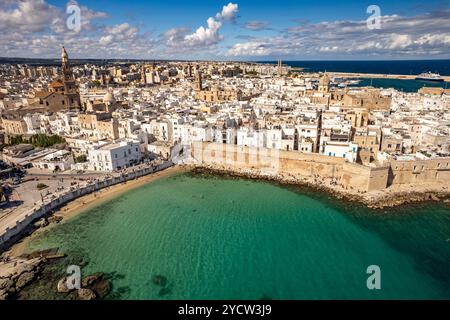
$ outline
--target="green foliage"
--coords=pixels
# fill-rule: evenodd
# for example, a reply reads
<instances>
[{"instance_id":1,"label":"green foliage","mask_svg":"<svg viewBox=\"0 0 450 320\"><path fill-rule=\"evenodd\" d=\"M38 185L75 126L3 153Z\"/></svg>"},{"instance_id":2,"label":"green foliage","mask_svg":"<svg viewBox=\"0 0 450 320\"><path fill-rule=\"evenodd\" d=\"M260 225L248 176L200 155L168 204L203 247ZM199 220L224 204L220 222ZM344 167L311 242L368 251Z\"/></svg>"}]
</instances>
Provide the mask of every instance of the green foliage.
<instances>
[{"instance_id":1,"label":"green foliage","mask_svg":"<svg viewBox=\"0 0 450 320\"><path fill-rule=\"evenodd\" d=\"M10 137L9 142L10 145L15 145L19 144L24 143L24 140L22 135L17 135L19 136L14 136Z\"/></svg>"},{"instance_id":2,"label":"green foliage","mask_svg":"<svg viewBox=\"0 0 450 320\"><path fill-rule=\"evenodd\" d=\"M85 155L81 155L79 156L74 158L75 162L78 163L83 163L87 161L87 156Z\"/></svg>"},{"instance_id":3,"label":"green foliage","mask_svg":"<svg viewBox=\"0 0 450 320\"><path fill-rule=\"evenodd\" d=\"M37 185L37 189L40 191L44 189L48 188L48 186L42 183L38 183Z\"/></svg>"},{"instance_id":4,"label":"green foliage","mask_svg":"<svg viewBox=\"0 0 450 320\"><path fill-rule=\"evenodd\" d=\"M65 143L65 139L63 137L56 135L51 135L49 136L45 134L36 134L29 137L25 137L25 138L21 135L14 136L10 137L9 144L10 145L16 145L24 143L29 143L33 145L35 147L50 147L56 144L58 144Z\"/></svg>"},{"instance_id":5,"label":"green foliage","mask_svg":"<svg viewBox=\"0 0 450 320\"><path fill-rule=\"evenodd\" d=\"M31 137L30 141L33 146L38 147L49 147L54 145L57 144L65 143L65 139L61 136L55 135L48 136L44 134L36 134Z\"/></svg>"}]
</instances>

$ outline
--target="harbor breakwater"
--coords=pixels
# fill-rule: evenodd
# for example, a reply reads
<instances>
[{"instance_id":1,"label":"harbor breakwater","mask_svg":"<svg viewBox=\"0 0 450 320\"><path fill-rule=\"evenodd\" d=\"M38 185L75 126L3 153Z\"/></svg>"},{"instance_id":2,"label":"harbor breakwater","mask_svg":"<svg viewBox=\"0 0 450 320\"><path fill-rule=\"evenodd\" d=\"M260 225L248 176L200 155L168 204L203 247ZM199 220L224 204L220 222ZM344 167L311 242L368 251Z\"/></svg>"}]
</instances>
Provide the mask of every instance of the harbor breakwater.
<instances>
[{"instance_id":1,"label":"harbor breakwater","mask_svg":"<svg viewBox=\"0 0 450 320\"><path fill-rule=\"evenodd\" d=\"M27 212L23 214L21 218L17 220L14 226L6 229L0 236L0 249L16 239L21 237L32 225L36 221L49 214L54 210L71 201L83 196L117 184L123 183L127 181L139 178L168 168L174 165L172 161L168 161L155 166L146 166L136 169L129 168L131 170L123 174L114 175L88 183L86 185L79 187L73 187L58 194L51 200L38 204Z\"/></svg>"}]
</instances>

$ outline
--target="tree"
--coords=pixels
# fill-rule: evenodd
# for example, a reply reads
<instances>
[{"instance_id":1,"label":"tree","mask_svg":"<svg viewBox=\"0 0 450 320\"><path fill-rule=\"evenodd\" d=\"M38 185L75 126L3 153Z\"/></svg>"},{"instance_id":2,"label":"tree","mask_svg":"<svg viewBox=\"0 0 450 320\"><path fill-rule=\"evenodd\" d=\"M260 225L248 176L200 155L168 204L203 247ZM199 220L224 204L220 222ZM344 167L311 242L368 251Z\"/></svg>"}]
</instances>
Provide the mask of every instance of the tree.
<instances>
[{"instance_id":1,"label":"tree","mask_svg":"<svg viewBox=\"0 0 450 320\"><path fill-rule=\"evenodd\" d=\"M76 163L83 163L87 161L87 156L83 154L84 155L81 155L77 157L74 158L76 159L74 159Z\"/></svg>"},{"instance_id":2,"label":"tree","mask_svg":"<svg viewBox=\"0 0 450 320\"><path fill-rule=\"evenodd\" d=\"M38 147L49 147L54 145L57 144L65 143L65 139L61 136L55 135L48 136L44 134L36 134L31 137L30 141L33 146Z\"/></svg>"}]
</instances>

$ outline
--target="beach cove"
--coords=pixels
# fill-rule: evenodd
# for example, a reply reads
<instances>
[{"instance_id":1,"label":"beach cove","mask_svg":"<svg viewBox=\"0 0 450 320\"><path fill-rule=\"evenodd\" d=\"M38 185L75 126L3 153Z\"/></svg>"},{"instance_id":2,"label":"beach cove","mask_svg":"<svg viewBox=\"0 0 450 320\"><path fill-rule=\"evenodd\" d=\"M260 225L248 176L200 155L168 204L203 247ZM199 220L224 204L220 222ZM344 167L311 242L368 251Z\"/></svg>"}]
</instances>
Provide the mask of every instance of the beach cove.
<instances>
[{"instance_id":1,"label":"beach cove","mask_svg":"<svg viewBox=\"0 0 450 320\"><path fill-rule=\"evenodd\" d=\"M92 205L81 213L34 235L25 247L27 252L58 247L60 252L65 253L72 260L84 260L83 275L101 272L111 275L112 299L293 299L360 298L364 299L393 298L450 298L448 265L449 211L442 203L425 203L393 209L373 210L354 203L338 201L326 194L301 187L276 185L272 183L238 178L228 178L207 173L195 173L180 171L162 177ZM366 267L372 264L379 264L383 275L383 291L371 291L366 288ZM25 297L58 298L57 294L47 296L38 288L43 284L37 281L25 289ZM155 274L164 277L164 287L151 282ZM64 275L64 265L67 261L61 260L55 280Z\"/></svg>"}]
</instances>

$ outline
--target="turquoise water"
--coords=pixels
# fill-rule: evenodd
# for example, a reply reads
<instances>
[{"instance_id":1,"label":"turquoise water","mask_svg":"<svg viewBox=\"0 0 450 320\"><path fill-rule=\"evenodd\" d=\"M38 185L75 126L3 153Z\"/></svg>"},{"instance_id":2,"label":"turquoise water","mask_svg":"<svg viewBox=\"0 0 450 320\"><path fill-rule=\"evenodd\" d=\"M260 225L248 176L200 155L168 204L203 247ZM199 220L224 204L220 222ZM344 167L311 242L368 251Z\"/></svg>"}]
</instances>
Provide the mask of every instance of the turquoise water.
<instances>
[{"instance_id":1,"label":"turquoise water","mask_svg":"<svg viewBox=\"0 0 450 320\"><path fill-rule=\"evenodd\" d=\"M352 60L329 61L325 60L319 61L283 61L284 64L294 67L304 68L305 72L325 72L323 71L334 72L363 73L384 74L392 74L415 75L428 71L437 72L443 75L450 75L450 60L441 60L362 60L350 61ZM267 62L267 63L276 64L276 61Z\"/></svg>"},{"instance_id":2,"label":"turquoise water","mask_svg":"<svg viewBox=\"0 0 450 320\"><path fill-rule=\"evenodd\" d=\"M393 88L399 91L408 92L416 92L423 87L433 87L450 88L450 82L434 82L418 80L406 79L395 79L373 78L360 78L354 80L362 80L357 84L351 86L355 87L359 87L372 86L378 88Z\"/></svg>"},{"instance_id":3,"label":"turquoise water","mask_svg":"<svg viewBox=\"0 0 450 320\"><path fill-rule=\"evenodd\" d=\"M273 184L240 179L226 179L214 176L185 173L157 180L100 205L43 233L30 244L30 250L58 247L67 254L81 256L90 263L83 270L83 275L99 271L115 273L113 288L121 293L120 299L259 299L263 297L275 299L450 299L450 214L450 210L439 204L427 204L386 211L371 211L360 206L337 202L326 195L300 189L283 187ZM381 267L381 290L370 291L366 288L367 266L376 264ZM151 282L154 275L164 275L168 281L167 290L163 291Z\"/></svg>"}]
</instances>

